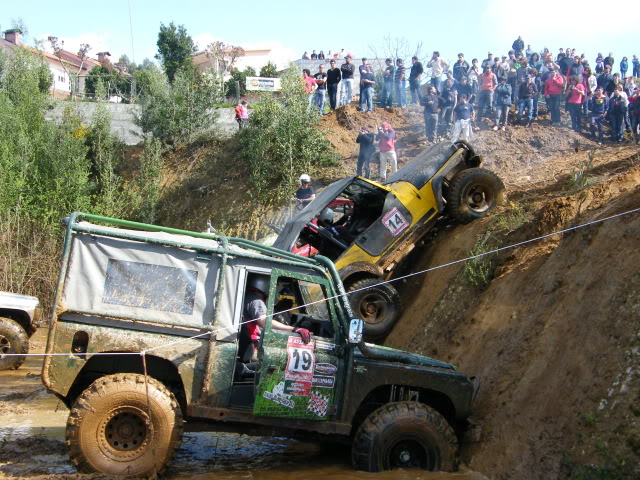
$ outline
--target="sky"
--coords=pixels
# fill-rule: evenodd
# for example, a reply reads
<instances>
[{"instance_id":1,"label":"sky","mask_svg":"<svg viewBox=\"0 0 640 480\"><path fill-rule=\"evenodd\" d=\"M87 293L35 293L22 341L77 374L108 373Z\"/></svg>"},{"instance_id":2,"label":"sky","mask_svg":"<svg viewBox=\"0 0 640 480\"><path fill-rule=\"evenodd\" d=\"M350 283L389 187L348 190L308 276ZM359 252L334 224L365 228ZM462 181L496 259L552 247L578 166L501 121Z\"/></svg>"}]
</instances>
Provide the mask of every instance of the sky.
<instances>
[{"instance_id":1,"label":"sky","mask_svg":"<svg viewBox=\"0 0 640 480\"><path fill-rule=\"evenodd\" d=\"M507 53L518 34L537 51L546 46L554 53L561 47L572 47L587 56L592 65L597 53L613 52L617 63L625 56L640 54L640 39L635 22L629 20L594 21L597 9L610 20L614 9L622 15L616 18L629 19L636 8L632 0L619 0L610 8L589 0L578 3L555 0L537 0L532 5L511 0L465 0L428 2L412 0L397 2L371 0L365 4L361 2L311 3L290 0L260 1L244 0L235 2L215 0L110 0L106 2L57 2L49 0L0 0L0 30L11 28L13 19L22 19L29 31L28 44L51 35L65 40L65 49L76 52L81 43L90 43L93 57L100 51L109 51L115 60L123 53L138 63L155 55L157 36L161 23L183 24L201 50L214 39L248 48L267 47L277 49L280 66L286 61L300 58L304 51L338 51L343 48L357 57L372 57L374 52L386 56L385 38L405 40L407 54L412 55L418 44L422 44L421 57L429 59L433 50L438 50L443 57L455 62L457 53L464 52L468 59L476 57L481 61L489 50L498 55ZM320 15L320 5L325 5L324 13Z\"/></svg>"}]
</instances>

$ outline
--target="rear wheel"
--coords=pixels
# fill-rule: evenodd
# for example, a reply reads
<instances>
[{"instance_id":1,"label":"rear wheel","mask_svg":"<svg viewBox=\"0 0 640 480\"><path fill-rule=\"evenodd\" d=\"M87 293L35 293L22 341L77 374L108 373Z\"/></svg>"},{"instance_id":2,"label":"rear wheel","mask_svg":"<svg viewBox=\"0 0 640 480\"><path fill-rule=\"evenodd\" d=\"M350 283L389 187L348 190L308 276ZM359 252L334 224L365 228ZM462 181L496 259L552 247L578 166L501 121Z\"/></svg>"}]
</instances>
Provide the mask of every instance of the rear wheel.
<instances>
[{"instance_id":1,"label":"rear wheel","mask_svg":"<svg viewBox=\"0 0 640 480\"><path fill-rule=\"evenodd\" d=\"M352 461L355 469L376 472L401 468L421 468L428 471L454 471L457 467L457 439L453 430L444 418L432 408L417 402L398 402L383 406L368 416L359 428L354 438L352 450Z\"/></svg>"},{"instance_id":2,"label":"rear wheel","mask_svg":"<svg viewBox=\"0 0 640 480\"><path fill-rule=\"evenodd\" d=\"M85 473L100 472L111 475L138 477L145 476L164 470L181 441L183 426L181 410L173 394L163 385L154 379L148 378L149 401L147 397L144 376L137 374L113 374L98 379L79 396L71 410L67 423L66 441L71 459L79 471Z\"/></svg>"},{"instance_id":3,"label":"rear wheel","mask_svg":"<svg viewBox=\"0 0 640 480\"><path fill-rule=\"evenodd\" d=\"M462 171L455 175L450 184L446 197L448 213L457 221L464 224L484 216L497 205L504 201L504 185L496 174L482 168L471 168Z\"/></svg>"},{"instance_id":4,"label":"rear wheel","mask_svg":"<svg viewBox=\"0 0 640 480\"><path fill-rule=\"evenodd\" d=\"M15 369L19 368L24 362L26 357L21 355L26 355L29 351L29 339L27 334L23 328L15 321L9 318L0 317L0 370Z\"/></svg>"},{"instance_id":5,"label":"rear wheel","mask_svg":"<svg viewBox=\"0 0 640 480\"><path fill-rule=\"evenodd\" d=\"M387 283L381 284L382 280L374 278L366 278L355 282L348 287L350 302L356 316L360 318L364 321L363 335L366 340L378 339L383 337L390 332L398 318L400 313L400 298L398 293L394 287Z\"/></svg>"}]
</instances>

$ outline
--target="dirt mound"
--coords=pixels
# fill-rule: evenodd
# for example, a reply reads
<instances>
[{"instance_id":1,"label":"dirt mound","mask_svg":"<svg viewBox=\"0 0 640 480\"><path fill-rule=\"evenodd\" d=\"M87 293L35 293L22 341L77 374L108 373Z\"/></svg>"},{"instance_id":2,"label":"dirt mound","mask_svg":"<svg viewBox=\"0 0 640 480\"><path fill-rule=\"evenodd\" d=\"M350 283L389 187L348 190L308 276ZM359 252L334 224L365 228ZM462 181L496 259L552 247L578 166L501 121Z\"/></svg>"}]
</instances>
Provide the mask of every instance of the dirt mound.
<instances>
[{"instance_id":1,"label":"dirt mound","mask_svg":"<svg viewBox=\"0 0 640 480\"><path fill-rule=\"evenodd\" d=\"M479 426L481 441L463 446L463 459L469 467L497 479L602 478L639 478L640 474L640 314L640 249L640 214L633 214L504 252L493 261L493 279L485 289L471 287L462 265L438 270L407 283L403 289L412 296L397 327L387 339L387 344L451 361L468 375L477 375L482 381L471 421ZM633 169L571 195L539 201L532 210L529 223L495 236L497 246L512 244L538 235L612 215L640 206L640 168ZM428 244L415 270L427 268L465 257L478 238L496 225L503 214L468 225L438 231L436 243ZM607 473L607 477L586 476L596 471Z\"/></svg>"}]
</instances>

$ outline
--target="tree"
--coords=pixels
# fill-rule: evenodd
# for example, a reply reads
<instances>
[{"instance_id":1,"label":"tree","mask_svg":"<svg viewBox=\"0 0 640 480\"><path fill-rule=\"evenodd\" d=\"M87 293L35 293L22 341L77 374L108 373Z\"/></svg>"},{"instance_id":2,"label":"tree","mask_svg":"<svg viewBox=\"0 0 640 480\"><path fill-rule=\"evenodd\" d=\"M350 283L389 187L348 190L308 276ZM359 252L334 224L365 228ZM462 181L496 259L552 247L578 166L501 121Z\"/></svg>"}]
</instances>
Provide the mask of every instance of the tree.
<instances>
[{"instance_id":1,"label":"tree","mask_svg":"<svg viewBox=\"0 0 640 480\"><path fill-rule=\"evenodd\" d=\"M168 27L161 23L157 44L158 49L158 53L154 58L160 60L170 83L174 81L177 71L181 68L192 67L191 55L195 52L195 46L193 40L188 34L186 28L182 25L176 27L172 21Z\"/></svg>"},{"instance_id":2,"label":"tree","mask_svg":"<svg viewBox=\"0 0 640 480\"><path fill-rule=\"evenodd\" d=\"M393 39L389 33L382 40L382 45L369 45L369 50L371 51L373 58L391 58L395 61L398 57L405 61L414 56L420 57L423 45L421 41L416 43L415 47L411 47L409 41L404 37L394 37Z\"/></svg>"},{"instance_id":3,"label":"tree","mask_svg":"<svg viewBox=\"0 0 640 480\"><path fill-rule=\"evenodd\" d=\"M135 63L130 61L129 57L125 54L124 54L120 56L116 65L122 68L128 73L132 75L134 75L138 68L138 67Z\"/></svg>"},{"instance_id":4,"label":"tree","mask_svg":"<svg viewBox=\"0 0 640 480\"><path fill-rule=\"evenodd\" d=\"M121 72L114 68L106 65L101 65L93 68L87 77L85 83L85 93L88 95L93 95L98 98L97 94L98 90L97 86L99 82L103 82L105 89L105 95L108 97L115 95L122 97L126 97L130 95L131 91L131 85L129 79L124 76ZM101 101L106 98L99 98Z\"/></svg>"},{"instance_id":5,"label":"tree","mask_svg":"<svg viewBox=\"0 0 640 480\"><path fill-rule=\"evenodd\" d=\"M237 59L245 55L245 51L242 47L226 44L220 41L217 41L210 44L205 50L207 57L211 60L213 72L221 78L224 78L225 74L233 69Z\"/></svg>"},{"instance_id":6,"label":"tree","mask_svg":"<svg viewBox=\"0 0 640 480\"><path fill-rule=\"evenodd\" d=\"M266 65L261 68L260 71L259 76L262 77L277 78L278 74L277 66L269 61Z\"/></svg>"},{"instance_id":7,"label":"tree","mask_svg":"<svg viewBox=\"0 0 640 480\"><path fill-rule=\"evenodd\" d=\"M245 70L241 72L235 68L230 71L231 77L225 84L226 97L242 96L246 94L246 78L256 76L256 70L249 66ZM238 82L240 89L238 93L236 87L236 82Z\"/></svg>"}]
</instances>

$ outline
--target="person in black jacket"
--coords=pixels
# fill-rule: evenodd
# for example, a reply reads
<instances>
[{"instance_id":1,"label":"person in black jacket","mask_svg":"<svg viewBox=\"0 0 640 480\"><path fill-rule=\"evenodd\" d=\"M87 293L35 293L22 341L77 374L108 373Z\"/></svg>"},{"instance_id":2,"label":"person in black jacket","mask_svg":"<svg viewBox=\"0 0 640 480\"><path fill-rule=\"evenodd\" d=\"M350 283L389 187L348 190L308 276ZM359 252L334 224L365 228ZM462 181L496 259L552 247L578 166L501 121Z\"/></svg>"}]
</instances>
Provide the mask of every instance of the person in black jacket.
<instances>
[{"instance_id":1,"label":"person in black jacket","mask_svg":"<svg viewBox=\"0 0 640 480\"><path fill-rule=\"evenodd\" d=\"M356 142L360 145L360 147L357 164L357 175L360 176L364 175L365 178L370 178L370 159L375 150L374 140L375 142L375 135L368 130L367 126L360 129Z\"/></svg>"},{"instance_id":2,"label":"person in black jacket","mask_svg":"<svg viewBox=\"0 0 640 480\"><path fill-rule=\"evenodd\" d=\"M420 104L423 97L420 84L421 78L424 71L422 63L419 61L417 56L412 56L412 65L410 70L409 81L410 90L411 96L411 104Z\"/></svg>"},{"instance_id":3,"label":"person in black jacket","mask_svg":"<svg viewBox=\"0 0 640 480\"><path fill-rule=\"evenodd\" d=\"M327 91L329 96L330 106L331 110L335 110L337 102L338 86L341 80L341 70L336 67L336 63L333 58L330 62L330 67L327 73Z\"/></svg>"},{"instance_id":4,"label":"person in black jacket","mask_svg":"<svg viewBox=\"0 0 640 480\"><path fill-rule=\"evenodd\" d=\"M522 53L524 49L524 42L521 37L522 36L518 36L518 38L513 42L512 47L516 55L516 57L519 57Z\"/></svg>"},{"instance_id":5,"label":"person in black jacket","mask_svg":"<svg viewBox=\"0 0 640 480\"><path fill-rule=\"evenodd\" d=\"M424 107L425 130L427 141L432 143L435 139L437 130L440 108L442 104L446 103L446 100L439 96L434 86L429 86L428 95L423 98L421 103Z\"/></svg>"}]
</instances>

